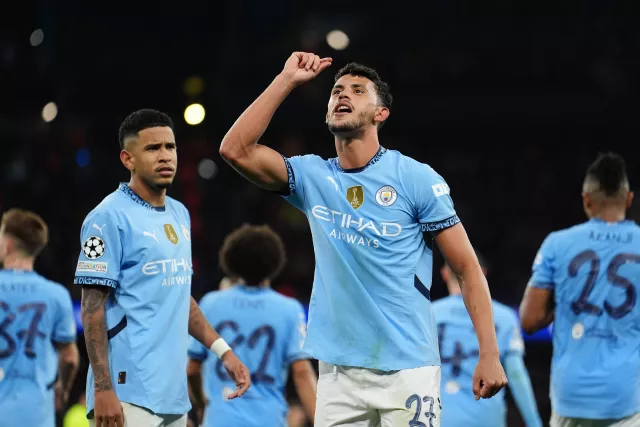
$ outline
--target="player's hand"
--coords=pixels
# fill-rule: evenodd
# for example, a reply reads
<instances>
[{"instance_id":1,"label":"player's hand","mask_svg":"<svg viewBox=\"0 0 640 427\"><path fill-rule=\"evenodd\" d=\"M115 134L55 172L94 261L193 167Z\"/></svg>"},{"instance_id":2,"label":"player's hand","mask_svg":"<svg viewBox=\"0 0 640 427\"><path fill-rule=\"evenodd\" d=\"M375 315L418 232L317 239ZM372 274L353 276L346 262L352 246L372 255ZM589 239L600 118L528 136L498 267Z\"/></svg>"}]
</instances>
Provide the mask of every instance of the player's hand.
<instances>
[{"instance_id":1,"label":"player's hand","mask_svg":"<svg viewBox=\"0 0 640 427\"><path fill-rule=\"evenodd\" d=\"M294 52L287 60L281 74L291 80L294 84L298 85L308 81L314 78L324 70L330 66L332 62L332 57L320 58L319 56L312 53L300 52Z\"/></svg>"},{"instance_id":2,"label":"player's hand","mask_svg":"<svg viewBox=\"0 0 640 427\"><path fill-rule=\"evenodd\" d=\"M236 388L234 392L227 396L228 399L232 399L243 395L251 385L250 372L231 350L224 352L222 357L222 361L225 368L231 379L235 382Z\"/></svg>"},{"instance_id":3,"label":"player's hand","mask_svg":"<svg viewBox=\"0 0 640 427\"><path fill-rule=\"evenodd\" d=\"M473 391L475 399L478 400L481 398L490 398L500 391L508 382L498 354L481 354L473 376Z\"/></svg>"},{"instance_id":4,"label":"player's hand","mask_svg":"<svg viewBox=\"0 0 640 427\"><path fill-rule=\"evenodd\" d=\"M95 391L94 416L96 423L96 427L124 427L124 414L122 406L114 390L109 390L105 391Z\"/></svg>"},{"instance_id":5,"label":"player's hand","mask_svg":"<svg viewBox=\"0 0 640 427\"><path fill-rule=\"evenodd\" d=\"M56 382L54 386L55 408L56 412L60 412L64 410L68 400L69 392L65 390L61 382Z\"/></svg>"}]
</instances>

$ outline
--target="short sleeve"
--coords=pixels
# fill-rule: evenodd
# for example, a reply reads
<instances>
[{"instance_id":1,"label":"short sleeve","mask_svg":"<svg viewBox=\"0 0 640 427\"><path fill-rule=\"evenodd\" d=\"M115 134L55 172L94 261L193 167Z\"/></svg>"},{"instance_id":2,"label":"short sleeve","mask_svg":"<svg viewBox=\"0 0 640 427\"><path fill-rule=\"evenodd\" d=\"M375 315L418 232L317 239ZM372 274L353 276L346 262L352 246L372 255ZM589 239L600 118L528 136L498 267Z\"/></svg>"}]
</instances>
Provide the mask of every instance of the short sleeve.
<instances>
[{"instance_id":1,"label":"short sleeve","mask_svg":"<svg viewBox=\"0 0 640 427\"><path fill-rule=\"evenodd\" d=\"M415 204L417 211L418 220L422 227L422 232L437 232L453 226L460 222L455 210L453 201L450 195L450 189L445 180L428 165L418 163L413 166L414 170L412 180L414 187Z\"/></svg>"},{"instance_id":2,"label":"short sleeve","mask_svg":"<svg viewBox=\"0 0 640 427\"><path fill-rule=\"evenodd\" d=\"M502 359L510 355L516 355L523 356L525 349L524 343L521 332L520 324L515 312L509 312L508 315L503 316L501 324L498 326L499 344L501 351Z\"/></svg>"},{"instance_id":3,"label":"short sleeve","mask_svg":"<svg viewBox=\"0 0 640 427\"><path fill-rule=\"evenodd\" d=\"M297 360L310 358L301 350L306 336L306 318L304 309L300 303L296 301L296 306L292 313L292 325L293 325L288 345L286 359L288 364L290 364Z\"/></svg>"},{"instance_id":4,"label":"short sleeve","mask_svg":"<svg viewBox=\"0 0 640 427\"><path fill-rule=\"evenodd\" d=\"M554 269L553 264L555 257L553 245L553 234L550 234L545 240L537 253L532 266L532 275L527 286L544 289L552 290L555 286L553 281L554 279Z\"/></svg>"},{"instance_id":5,"label":"short sleeve","mask_svg":"<svg viewBox=\"0 0 640 427\"><path fill-rule=\"evenodd\" d=\"M207 359L209 353L209 349L208 349L202 344L191 336L189 337L188 356L189 358L194 360L203 361Z\"/></svg>"},{"instance_id":6,"label":"short sleeve","mask_svg":"<svg viewBox=\"0 0 640 427\"><path fill-rule=\"evenodd\" d=\"M81 248L75 274L74 285L98 285L118 288L122 255L122 245L119 228L114 214L109 212L93 212L86 217L81 230Z\"/></svg>"},{"instance_id":7,"label":"short sleeve","mask_svg":"<svg viewBox=\"0 0 640 427\"><path fill-rule=\"evenodd\" d=\"M76 341L76 326L72 300L70 294L66 289L63 289L57 302L57 307L52 337L52 341L59 343L70 343Z\"/></svg>"},{"instance_id":8,"label":"short sleeve","mask_svg":"<svg viewBox=\"0 0 640 427\"><path fill-rule=\"evenodd\" d=\"M287 201L300 210L304 211L306 202L303 171L305 162L308 162L309 156L294 156L289 158L283 157L287 169L288 177L288 192L282 195Z\"/></svg>"}]
</instances>

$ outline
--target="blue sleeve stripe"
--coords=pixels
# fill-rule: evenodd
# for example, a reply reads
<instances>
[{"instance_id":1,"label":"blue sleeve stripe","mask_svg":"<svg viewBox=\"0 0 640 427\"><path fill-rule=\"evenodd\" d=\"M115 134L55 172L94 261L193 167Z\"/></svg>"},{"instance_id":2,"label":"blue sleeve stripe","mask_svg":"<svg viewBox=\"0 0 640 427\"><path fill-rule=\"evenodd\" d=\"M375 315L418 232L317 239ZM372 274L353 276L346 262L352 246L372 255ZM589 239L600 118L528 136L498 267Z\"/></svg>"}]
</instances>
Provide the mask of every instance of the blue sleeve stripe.
<instances>
[{"instance_id":1,"label":"blue sleeve stripe","mask_svg":"<svg viewBox=\"0 0 640 427\"><path fill-rule=\"evenodd\" d=\"M423 223L421 224L422 232L431 232L440 231L451 227L461 222L461 221L457 215L454 215L450 217L440 221L435 222Z\"/></svg>"},{"instance_id":2,"label":"blue sleeve stripe","mask_svg":"<svg viewBox=\"0 0 640 427\"><path fill-rule=\"evenodd\" d=\"M554 289L555 286L553 282L536 282L530 281L527 286L530 286L534 288L545 289L550 290Z\"/></svg>"},{"instance_id":3,"label":"blue sleeve stripe","mask_svg":"<svg viewBox=\"0 0 640 427\"><path fill-rule=\"evenodd\" d=\"M296 187L296 183L295 174L292 166L290 162L287 158L283 156L284 161L287 169L288 179L288 191L280 194L285 197L289 197L295 194Z\"/></svg>"},{"instance_id":4,"label":"blue sleeve stripe","mask_svg":"<svg viewBox=\"0 0 640 427\"><path fill-rule=\"evenodd\" d=\"M76 337L71 335L63 335L59 336L57 335L52 337L52 341L55 343L63 344L67 344L72 343L76 341Z\"/></svg>"},{"instance_id":5,"label":"blue sleeve stripe","mask_svg":"<svg viewBox=\"0 0 640 427\"><path fill-rule=\"evenodd\" d=\"M119 282L115 280L107 278L96 277L76 276L74 279L74 285L96 285L107 286L113 288L117 288Z\"/></svg>"},{"instance_id":6,"label":"blue sleeve stripe","mask_svg":"<svg viewBox=\"0 0 640 427\"><path fill-rule=\"evenodd\" d=\"M189 350L188 352L188 356L189 358L194 360L203 361L207 359L207 354Z\"/></svg>"}]
</instances>

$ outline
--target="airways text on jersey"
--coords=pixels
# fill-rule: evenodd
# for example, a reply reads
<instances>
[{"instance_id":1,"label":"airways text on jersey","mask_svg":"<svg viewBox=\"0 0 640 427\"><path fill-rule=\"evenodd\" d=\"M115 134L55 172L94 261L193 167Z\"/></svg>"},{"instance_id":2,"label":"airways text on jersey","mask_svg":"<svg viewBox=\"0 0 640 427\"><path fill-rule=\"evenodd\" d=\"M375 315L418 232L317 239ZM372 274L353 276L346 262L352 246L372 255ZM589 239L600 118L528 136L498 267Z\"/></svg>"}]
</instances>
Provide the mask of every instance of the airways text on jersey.
<instances>
[{"instance_id":1,"label":"airways text on jersey","mask_svg":"<svg viewBox=\"0 0 640 427\"><path fill-rule=\"evenodd\" d=\"M314 217L320 220L335 224L335 228L330 231L329 236L336 239L345 241L351 244L356 244L376 248L380 248L380 242L376 237L389 237L391 238L399 236L402 231L402 227L399 223L380 221L375 221L362 217L358 217L354 215L337 211L321 205L315 205L312 209L312 213ZM350 231L359 233L357 234L348 233Z\"/></svg>"}]
</instances>

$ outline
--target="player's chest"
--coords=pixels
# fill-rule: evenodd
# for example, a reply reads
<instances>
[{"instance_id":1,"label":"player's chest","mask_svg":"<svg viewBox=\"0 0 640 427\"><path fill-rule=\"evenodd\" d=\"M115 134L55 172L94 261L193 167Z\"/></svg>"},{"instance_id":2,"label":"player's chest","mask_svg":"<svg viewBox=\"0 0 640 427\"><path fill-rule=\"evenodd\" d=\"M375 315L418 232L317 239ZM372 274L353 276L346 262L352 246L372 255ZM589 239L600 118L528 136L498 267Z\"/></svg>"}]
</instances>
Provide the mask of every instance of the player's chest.
<instances>
[{"instance_id":1,"label":"player's chest","mask_svg":"<svg viewBox=\"0 0 640 427\"><path fill-rule=\"evenodd\" d=\"M172 216L168 216L161 218L152 218L132 224L129 229L130 245L123 248L125 260L129 259L138 264L143 264L143 273L168 272L172 270L191 270L191 240L190 231L187 224Z\"/></svg>"},{"instance_id":2,"label":"player's chest","mask_svg":"<svg viewBox=\"0 0 640 427\"><path fill-rule=\"evenodd\" d=\"M383 176L363 176L356 174L332 173L322 177L318 177L310 183L311 188L307 190L310 213L317 220L334 224L338 223L344 226L351 221L357 221L363 220L365 224L369 219L399 224L405 227L416 222L416 214L409 194L405 194L403 189L397 179Z\"/></svg>"}]
</instances>

